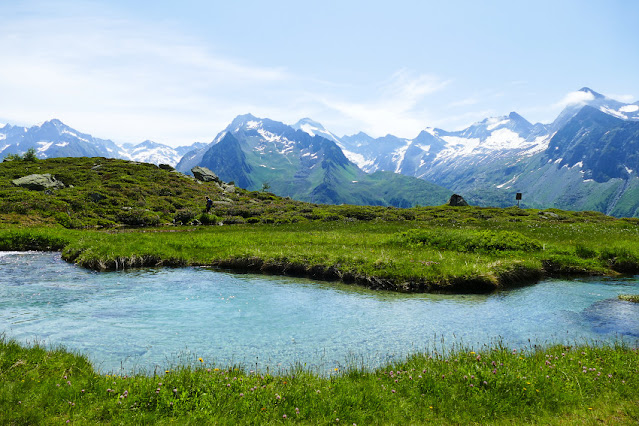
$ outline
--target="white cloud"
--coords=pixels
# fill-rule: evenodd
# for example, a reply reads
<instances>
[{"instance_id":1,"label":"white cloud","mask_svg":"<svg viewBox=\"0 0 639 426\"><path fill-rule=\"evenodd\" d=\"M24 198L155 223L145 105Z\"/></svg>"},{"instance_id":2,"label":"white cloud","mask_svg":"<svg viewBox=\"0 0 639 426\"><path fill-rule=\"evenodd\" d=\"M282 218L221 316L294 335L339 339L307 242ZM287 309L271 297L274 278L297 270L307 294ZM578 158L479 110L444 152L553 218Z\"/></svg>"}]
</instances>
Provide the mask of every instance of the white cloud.
<instances>
[{"instance_id":1,"label":"white cloud","mask_svg":"<svg viewBox=\"0 0 639 426\"><path fill-rule=\"evenodd\" d=\"M566 95L558 102L553 106L556 108L563 108L567 106L585 103L594 100L594 96L591 92L578 91L574 91L576 92L571 92Z\"/></svg>"},{"instance_id":2,"label":"white cloud","mask_svg":"<svg viewBox=\"0 0 639 426\"><path fill-rule=\"evenodd\" d=\"M625 103L632 103L636 101L636 97L634 95L626 94L611 94L607 96L618 101Z\"/></svg>"},{"instance_id":3,"label":"white cloud","mask_svg":"<svg viewBox=\"0 0 639 426\"><path fill-rule=\"evenodd\" d=\"M424 127L424 123L428 122L428 109L422 105L427 96L443 89L451 82L432 75L426 74L416 75L408 70L403 69L396 72L387 80L370 90L374 95L367 101L353 102L336 97L320 96L319 100L328 108L337 112L352 124L373 136L380 136L390 133L400 136L413 137Z\"/></svg>"},{"instance_id":4,"label":"white cloud","mask_svg":"<svg viewBox=\"0 0 639 426\"><path fill-rule=\"evenodd\" d=\"M294 77L281 68L260 67L218 55L197 41L184 36L179 32L166 27L158 28L116 19L88 17L32 17L4 24L0 32L0 49L3 53L3 63L0 67L0 91L3 95L0 116L10 122L34 123L53 118L59 118L85 132L122 141L135 142L150 138L169 144L190 143L194 140L211 140L233 117L229 114L246 112L242 99L250 98L252 89L268 91L270 87L287 84Z\"/></svg>"}]
</instances>

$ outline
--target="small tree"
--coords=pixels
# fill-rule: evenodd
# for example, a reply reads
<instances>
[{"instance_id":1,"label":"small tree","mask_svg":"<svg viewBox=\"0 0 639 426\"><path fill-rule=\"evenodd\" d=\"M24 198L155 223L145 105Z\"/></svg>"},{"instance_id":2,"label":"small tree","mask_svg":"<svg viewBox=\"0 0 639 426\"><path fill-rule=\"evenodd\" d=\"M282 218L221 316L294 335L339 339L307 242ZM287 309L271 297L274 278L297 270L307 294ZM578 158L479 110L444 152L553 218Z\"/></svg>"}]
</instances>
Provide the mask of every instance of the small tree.
<instances>
[{"instance_id":1,"label":"small tree","mask_svg":"<svg viewBox=\"0 0 639 426\"><path fill-rule=\"evenodd\" d=\"M19 154L7 154L4 158L3 162L4 161L22 161L23 159L21 155Z\"/></svg>"},{"instance_id":2,"label":"small tree","mask_svg":"<svg viewBox=\"0 0 639 426\"><path fill-rule=\"evenodd\" d=\"M271 187L269 183L267 182L263 182L261 191L263 192L267 192Z\"/></svg>"},{"instance_id":3,"label":"small tree","mask_svg":"<svg viewBox=\"0 0 639 426\"><path fill-rule=\"evenodd\" d=\"M26 161L34 162L38 160L36 153L36 150L33 148L29 148L23 157L23 160Z\"/></svg>"},{"instance_id":4,"label":"small tree","mask_svg":"<svg viewBox=\"0 0 639 426\"><path fill-rule=\"evenodd\" d=\"M23 154L25 155L15 154L9 154L4 157L4 161L25 161L34 162L38 160L36 152L37 151L33 148L29 148L26 153Z\"/></svg>"}]
</instances>

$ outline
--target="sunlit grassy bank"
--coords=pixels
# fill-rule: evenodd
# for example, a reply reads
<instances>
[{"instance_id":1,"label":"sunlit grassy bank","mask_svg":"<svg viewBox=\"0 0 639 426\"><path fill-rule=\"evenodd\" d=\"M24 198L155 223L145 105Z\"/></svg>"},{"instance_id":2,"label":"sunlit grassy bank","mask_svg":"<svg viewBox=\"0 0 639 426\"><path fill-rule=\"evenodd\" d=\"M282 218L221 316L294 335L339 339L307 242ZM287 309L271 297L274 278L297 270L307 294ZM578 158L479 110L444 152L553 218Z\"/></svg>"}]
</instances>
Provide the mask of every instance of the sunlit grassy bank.
<instances>
[{"instance_id":1,"label":"sunlit grassy bank","mask_svg":"<svg viewBox=\"0 0 639 426\"><path fill-rule=\"evenodd\" d=\"M90 230L68 230L60 227L0 229L0 249L62 249L64 259L95 270L111 270L142 266L211 265L239 270L313 277L317 279L335 280L398 291L435 291L482 292L536 281L545 276L568 275L610 275L639 272L639 221L632 219L614 219L598 213L478 208L426 207L407 210L416 219L388 220L356 220L306 221L290 224L251 224L220 226L174 227L102 231Z\"/></svg>"},{"instance_id":2,"label":"sunlit grassy bank","mask_svg":"<svg viewBox=\"0 0 639 426\"><path fill-rule=\"evenodd\" d=\"M159 375L114 376L97 374L85 358L59 349L47 351L41 347L26 348L4 338L0 343L0 424L19 424L172 423L264 424L290 422L313 424L349 424L466 423L595 423L634 424L639 421L639 356L637 349L624 346L598 347L593 346L533 348L523 352L497 347L475 353L461 349L444 354L416 355L403 362L372 371L354 369L334 372L330 377L321 377L299 368L284 374L271 374L215 365L212 360L200 359L200 367L171 369Z\"/></svg>"}]
</instances>

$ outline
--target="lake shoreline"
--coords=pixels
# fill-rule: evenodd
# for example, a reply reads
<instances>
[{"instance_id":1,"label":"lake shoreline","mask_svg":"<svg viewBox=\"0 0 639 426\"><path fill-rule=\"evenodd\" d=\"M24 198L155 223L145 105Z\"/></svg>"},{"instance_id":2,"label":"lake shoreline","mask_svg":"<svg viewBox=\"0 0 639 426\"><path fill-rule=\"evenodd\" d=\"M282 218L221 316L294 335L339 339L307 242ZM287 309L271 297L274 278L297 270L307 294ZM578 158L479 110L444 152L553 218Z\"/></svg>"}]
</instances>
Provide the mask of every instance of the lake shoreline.
<instances>
[{"instance_id":1,"label":"lake shoreline","mask_svg":"<svg viewBox=\"0 0 639 426\"><path fill-rule=\"evenodd\" d=\"M636 244L625 235L627 227L636 233L636 228L625 225L618 231L614 228L584 223L583 228L596 226L592 239L578 241L539 242L517 232L435 227L429 224L405 222L364 223L275 225L237 225L220 227L176 228L164 233L165 228L128 230L123 232L83 230L79 231L56 228L18 228L0 229L0 250L61 250L63 260L91 270L110 271L146 267L206 266L234 271L308 278L323 281L338 281L371 289L407 293L438 293L479 294L534 284L545 278L601 276L615 277L639 273L639 257ZM607 238L617 238L615 246L596 236L609 231L623 233L624 241L613 234ZM491 249L493 243L502 247L509 238L515 238L515 248ZM487 251L468 244L489 244ZM467 246L457 247L459 242L451 239L451 234ZM425 243L413 241L417 238L428 238ZM443 248L432 244L447 244ZM554 232L555 223L548 229Z\"/></svg>"}]
</instances>

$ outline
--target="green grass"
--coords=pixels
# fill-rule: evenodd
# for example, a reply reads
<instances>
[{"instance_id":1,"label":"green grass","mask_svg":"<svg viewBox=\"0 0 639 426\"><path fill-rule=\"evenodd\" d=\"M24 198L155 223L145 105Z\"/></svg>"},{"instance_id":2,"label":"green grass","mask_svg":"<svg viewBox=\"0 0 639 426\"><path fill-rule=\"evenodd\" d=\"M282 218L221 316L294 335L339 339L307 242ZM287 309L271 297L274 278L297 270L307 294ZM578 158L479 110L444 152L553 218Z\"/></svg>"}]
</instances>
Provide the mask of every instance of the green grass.
<instances>
[{"instance_id":1,"label":"green grass","mask_svg":"<svg viewBox=\"0 0 639 426\"><path fill-rule=\"evenodd\" d=\"M373 215L370 209L351 206L327 206L315 208L341 213L340 219L334 221L310 220L289 224L242 224L227 226L170 227L100 231L92 230L67 230L60 227L21 228L13 227L0 228L0 249L42 248L63 250L64 259L95 270L110 270L144 266L209 265L260 272L294 275L356 283L370 287L401 291L435 291L482 292L536 281L547 276L570 275L610 275L639 272L639 227L636 220L614 219L601 214L510 209L427 207L403 211L410 219L383 220Z\"/></svg>"},{"instance_id":2,"label":"green grass","mask_svg":"<svg viewBox=\"0 0 639 426\"><path fill-rule=\"evenodd\" d=\"M62 250L65 259L96 270L109 270L143 266L209 265L262 272L306 276L398 291L437 291L482 292L536 281L545 276L639 273L639 219L617 219L599 213L525 209L433 206L404 209L378 206L328 205L305 203L275 196L265 192L251 192L214 183L204 183L153 165L101 158L56 158L36 161L12 161L0 163L0 249L24 250L29 249ZM34 191L14 186L10 180L33 173L51 173L68 186L57 191ZM204 196L209 194L215 203L210 214L203 213Z\"/></svg>"},{"instance_id":3,"label":"green grass","mask_svg":"<svg viewBox=\"0 0 639 426\"><path fill-rule=\"evenodd\" d=\"M635 294L636 295L623 294L618 296L619 299L622 300L635 303L639 303L639 295Z\"/></svg>"},{"instance_id":4,"label":"green grass","mask_svg":"<svg viewBox=\"0 0 639 426\"><path fill-rule=\"evenodd\" d=\"M308 424L420 424L433 422L437 424L535 423L548 424L611 422L617 424L633 424L639 421L639 358L637 350L620 344L610 347L583 346L569 347L530 348L522 353L498 346L475 353L462 349L440 354L410 356L407 360L372 371L351 368L322 377L300 368L277 374L247 371L239 368L216 365L202 358L198 367L178 367L156 374L124 376L97 373L84 356L69 353L62 349L47 350L40 346L25 347L3 338L0 342L0 424L94 424L98 423L135 424L149 423L196 424L275 424L289 422Z\"/></svg>"},{"instance_id":5,"label":"green grass","mask_svg":"<svg viewBox=\"0 0 639 426\"><path fill-rule=\"evenodd\" d=\"M212 184L204 184L153 166L106 159L54 159L34 162L9 162L0 164L0 250L62 250L64 259L98 271L144 266L211 265L262 272L306 276L399 291L436 291L481 292L535 281L545 276L639 273L639 219L616 219L596 212L439 206L405 209L344 205L338 206L303 203L260 192L226 192ZM636 424L639 420L639 371L637 350L623 345L531 348L521 355L497 346L475 354L463 349L431 356L417 354L403 362L373 371L351 368L323 378L301 368L283 374L252 373L202 360L200 368L179 367L158 375L115 376L98 374L83 356L36 346L27 348L7 339L0 340L0 424L190 423L249 424L296 422L311 424L365 424L447 423ZM12 186L10 180L31 173L52 173L69 187L51 193L32 191ZM210 215L201 213L205 194L217 201ZM174 222L206 226L169 226Z\"/></svg>"}]
</instances>

